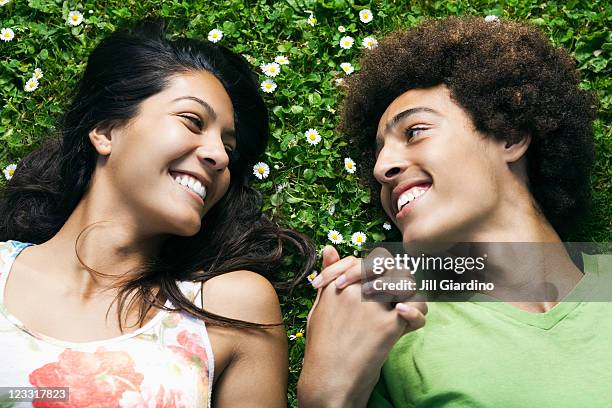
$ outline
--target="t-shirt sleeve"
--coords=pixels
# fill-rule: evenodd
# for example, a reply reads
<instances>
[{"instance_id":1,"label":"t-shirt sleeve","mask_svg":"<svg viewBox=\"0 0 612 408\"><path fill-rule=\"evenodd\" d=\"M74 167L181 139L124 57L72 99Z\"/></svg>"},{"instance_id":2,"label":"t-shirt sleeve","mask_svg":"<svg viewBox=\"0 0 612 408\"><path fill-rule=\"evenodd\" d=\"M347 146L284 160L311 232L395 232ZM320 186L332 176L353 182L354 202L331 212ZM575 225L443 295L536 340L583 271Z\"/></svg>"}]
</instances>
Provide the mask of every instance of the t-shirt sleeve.
<instances>
[{"instance_id":1,"label":"t-shirt sleeve","mask_svg":"<svg viewBox=\"0 0 612 408\"><path fill-rule=\"evenodd\" d=\"M391 398L388 392L384 378L382 374L378 382L374 388L372 393L370 396L367 407L370 408L395 408L392 402L391 403Z\"/></svg>"}]
</instances>

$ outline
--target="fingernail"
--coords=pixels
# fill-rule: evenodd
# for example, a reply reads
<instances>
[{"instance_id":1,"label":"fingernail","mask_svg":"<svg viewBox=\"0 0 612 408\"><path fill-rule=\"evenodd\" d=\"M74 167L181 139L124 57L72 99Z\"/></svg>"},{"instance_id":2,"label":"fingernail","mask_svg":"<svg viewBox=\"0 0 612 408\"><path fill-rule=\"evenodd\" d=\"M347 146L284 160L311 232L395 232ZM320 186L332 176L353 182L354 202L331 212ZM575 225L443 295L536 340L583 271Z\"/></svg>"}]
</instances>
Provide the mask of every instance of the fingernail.
<instances>
[{"instance_id":1,"label":"fingernail","mask_svg":"<svg viewBox=\"0 0 612 408\"><path fill-rule=\"evenodd\" d=\"M335 282L336 287L340 287L344 285L346 282L346 277L343 275L342 275L338 277Z\"/></svg>"},{"instance_id":2,"label":"fingernail","mask_svg":"<svg viewBox=\"0 0 612 408\"><path fill-rule=\"evenodd\" d=\"M397 310L401 312L405 312L409 310L409 307L406 305L402 303L397 303L395 307L396 307Z\"/></svg>"},{"instance_id":3,"label":"fingernail","mask_svg":"<svg viewBox=\"0 0 612 408\"><path fill-rule=\"evenodd\" d=\"M315 288L318 288L321 284L323 279L321 275L320 275L313 279L312 284Z\"/></svg>"}]
</instances>

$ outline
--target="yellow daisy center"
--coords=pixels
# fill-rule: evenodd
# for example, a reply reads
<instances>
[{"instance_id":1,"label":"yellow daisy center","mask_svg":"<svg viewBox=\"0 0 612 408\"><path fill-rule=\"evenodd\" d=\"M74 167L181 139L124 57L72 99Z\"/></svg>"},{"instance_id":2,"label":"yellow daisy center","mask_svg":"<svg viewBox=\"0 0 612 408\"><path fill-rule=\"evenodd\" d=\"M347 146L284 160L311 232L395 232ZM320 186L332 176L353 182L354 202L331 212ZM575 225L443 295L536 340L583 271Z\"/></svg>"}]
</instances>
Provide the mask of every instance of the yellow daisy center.
<instances>
[{"instance_id":1,"label":"yellow daisy center","mask_svg":"<svg viewBox=\"0 0 612 408\"><path fill-rule=\"evenodd\" d=\"M347 163L347 168L352 168L353 166L353 164L351 163Z\"/></svg>"},{"instance_id":2,"label":"yellow daisy center","mask_svg":"<svg viewBox=\"0 0 612 408\"><path fill-rule=\"evenodd\" d=\"M303 333L299 332L295 334L296 339L297 338L299 338L303 337Z\"/></svg>"},{"instance_id":3,"label":"yellow daisy center","mask_svg":"<svg viewBox=\"0 0 612 408\"><path fill-rule=\"evenodd\" d=\"M8 173L9 173L10 176L13 176L15 171L14 169L9 169Z\"/></svg>"},{"instance_id":4,"label":"yellow daisy center","mask_svg":"<svg viewBox=\"0 0 612 408\"><path fill-rule=\"evenodd\" d=\"M263 167L259 167L258 169L258 173L262 174L265 173L265 169Z\"/></svg>"}]
</instances>

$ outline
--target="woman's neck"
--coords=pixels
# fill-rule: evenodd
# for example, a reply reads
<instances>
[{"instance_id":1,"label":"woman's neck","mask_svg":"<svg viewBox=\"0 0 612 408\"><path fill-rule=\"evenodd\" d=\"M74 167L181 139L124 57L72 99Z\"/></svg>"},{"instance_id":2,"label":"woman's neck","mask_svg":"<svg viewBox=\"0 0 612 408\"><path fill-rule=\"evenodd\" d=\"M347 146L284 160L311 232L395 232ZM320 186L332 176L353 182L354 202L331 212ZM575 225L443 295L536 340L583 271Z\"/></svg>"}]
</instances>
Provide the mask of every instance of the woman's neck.
<instances>
[{"instance_id":1,"label":"woman's neck","mask_svg":"<svg viewBox=\"0 0 612 408\"><path fill-rule=\"evenodd\" d=\"M138 267L158 253L163 242L163 237L146 237L138 233L134 223L121 221L128 217L121 217L116 212L110 216L110 212L106 211L86 196L80 202L60 230L48 241L40 245L41 249L58 261L54 264L66 283L77 294L84 300L109 287L117 278ZM98 276L87 269L89 268L110 276Z\"/></svg>"}]
</instances>

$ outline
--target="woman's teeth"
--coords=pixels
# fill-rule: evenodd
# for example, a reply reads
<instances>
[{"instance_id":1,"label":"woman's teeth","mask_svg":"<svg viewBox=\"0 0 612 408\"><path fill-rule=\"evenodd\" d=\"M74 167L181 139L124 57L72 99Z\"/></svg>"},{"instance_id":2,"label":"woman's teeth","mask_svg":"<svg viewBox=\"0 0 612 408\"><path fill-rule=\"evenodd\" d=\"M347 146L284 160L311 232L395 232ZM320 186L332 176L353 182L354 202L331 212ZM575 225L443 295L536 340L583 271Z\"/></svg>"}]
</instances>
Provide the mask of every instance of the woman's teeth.
<instances>
[{"instance_id":1,"label":"woman's teeth","mask_svg":"<svg viewBox=\"0 0 612 408\"><path fill-rule=\"evenodd\" d=\"M431 186L423 187L417 186L407 190L398 197L397 206L399 212L403 206L411 202L415 199L423 195Z\"/></svg>"},{"instance_id":2,"label":"woman's teeth","mask_svg":"<svg viewBox=\"0 0 612 408\"><path fill-rule=\"evenodd\" d=\"M206 187L202 185L200 181L190 176L186 175L180 175L175 177L175 181L183 186L188 188L197 194L204 200L206 196Z\"/></svg>"}]
</instances>

